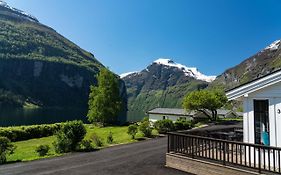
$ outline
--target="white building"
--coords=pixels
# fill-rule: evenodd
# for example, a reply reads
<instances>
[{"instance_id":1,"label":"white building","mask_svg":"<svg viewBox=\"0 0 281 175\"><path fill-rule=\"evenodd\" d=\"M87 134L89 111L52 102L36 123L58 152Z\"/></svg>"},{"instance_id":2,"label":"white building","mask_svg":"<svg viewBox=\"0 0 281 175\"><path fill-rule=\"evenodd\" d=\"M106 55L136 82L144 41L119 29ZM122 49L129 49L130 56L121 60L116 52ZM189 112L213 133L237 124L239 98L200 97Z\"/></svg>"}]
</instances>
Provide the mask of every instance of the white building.
<instances>
[{"instance_id":1,"label":"white building","mask_svg":"<svg viewBox=\"0 0 281 175\"><path fill-rule=\"evenodd\" d=\"M169 119L175 122L177 119L181 119L192 120L196 117L198 118L203 117L201 118L206 118L206 116L204 114L193 111L187 112L183 109L169 108L156 108L154 109L147 112L147 113L149 116L149 120L153 122L155 122L158 120Z\"/></svg>"},{"instance_id":2,"label":"white building","mask_svg":"<svg viewBox=\"0 0 281 175\"><path fill-rule=\"evenodd\" d=\"M158 120L169 119L175 122L178 119L184 119L189 120L198 119L196 120L206 119L208 118L206 115L201 112L192 111L188 112L187 111L183 109L173 108L156 108L154 109L147 112L147 113L149 116L149 120L153 122L154 122ZM218 118L235 118L239 117L239 114L230 110L218 109L217 112ZM211 115L211 112L208 113Z\"/></svg>"},{"instance_id":3,"label":"white building","mask_svg":"<svg viewBox=\"0 0 281 175\"><path fill-rule=\"evenodd\" d=\"M281 71L277 71L270 74L235 88L227 92L227 96L229 100L236 100L243 101L244 114L243 117L243 136L244 142L248 143L259 144L267 145L275 147L281 147Z\"/></svg>"}]
</instances>

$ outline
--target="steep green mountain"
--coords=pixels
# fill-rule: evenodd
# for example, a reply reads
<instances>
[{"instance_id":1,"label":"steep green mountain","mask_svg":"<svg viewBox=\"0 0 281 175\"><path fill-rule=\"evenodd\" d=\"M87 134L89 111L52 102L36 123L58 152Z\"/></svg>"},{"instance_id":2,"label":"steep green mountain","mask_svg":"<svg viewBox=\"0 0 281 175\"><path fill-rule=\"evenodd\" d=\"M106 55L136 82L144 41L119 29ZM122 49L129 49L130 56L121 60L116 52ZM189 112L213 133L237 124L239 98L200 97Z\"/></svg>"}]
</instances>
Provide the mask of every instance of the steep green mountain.
<instances>
[{"instance_id":1,"label":"steep green mountain","mask_svg":"<svg viewBox=\"0 0 281 175\"><path fill-rule=\"evenodd\" d=\"M227 90L248 82L255 79L263 76L272 72L280 69L281 67L281 41L277 40L256 54L247 59L239 64L229 69L228 69L216 78L216 80L212 82L213 83L209 86L219 86L223 87Z\"/></svg>"},{"instance_id":2,"label":"steep green mountain","mask_svg":"<svg viewBox=\"0 0 281 175\"><path fill-rule=\"evenodd\" d=\"M89 91L89 86L96 84L96 75L103 66L91 53L87 52L59 34L53 29L42 24L34 17L17 9L10 7L4 2L0 0L0 107L21 107L27 104L32 104L44 107L69 108L87 108L87 103ZM126 110L126 89L122 80L120 80L121 93L124 100L124 109L123 114Z\"/></svg>"},{"instance_id":3,"label":"steep green mountain","mask_svg":"<svg viewBox=\"0 0 281 175\"><path fill-rule=\"evenodd\" d=\"M134 121L142 119L147 111L156 107L181 107L183 98L187 93L198 89L202 89L207 87L209 83L208 82L212 81L215 77L211 77L203 75L195 68L189 68L183 65L176 63L171 60L167 59L159 59L155 61L145 69L139 72L128 73L121 75L122 79L124 80L127 87L128 101L128 120Z\"/></svg>"}]
</instances>

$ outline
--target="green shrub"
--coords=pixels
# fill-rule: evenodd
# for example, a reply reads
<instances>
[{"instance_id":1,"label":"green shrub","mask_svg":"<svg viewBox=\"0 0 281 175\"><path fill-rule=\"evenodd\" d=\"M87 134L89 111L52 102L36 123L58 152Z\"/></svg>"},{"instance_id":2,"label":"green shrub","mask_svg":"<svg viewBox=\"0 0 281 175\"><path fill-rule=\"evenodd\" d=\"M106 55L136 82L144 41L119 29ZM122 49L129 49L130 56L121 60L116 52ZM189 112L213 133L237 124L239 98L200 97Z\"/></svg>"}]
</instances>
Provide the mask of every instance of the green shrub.
<instances>
[{"instance_id":1,"label":"green shrub","mask_svg":"<svg viewBox=\"0 0 281 175\"><path fill-rule=\"evenodd\" d=\"M50 149L50 146L48 145L41 145L37 147L35 151L39 154L38 155L42 157L42 156L46 156L48 153Z\"/></svg>"},{"instance_id":2,"label":"green shrub","mask_svg":"<svg viewBox=\"0 0 281 175\"><path fill-rule=\"evenodd\" d=\"M98 147L102 147L103 146L103 142L101 138L95 133L93 133L91 137L91 138L96 146Z\"/></svg>"},{"instance_id":3,"label":"green shrub","mask_svg":"<svg viewBox=\"0 0 281 175\"><path fill-rule=\"evenodd\" d=\"M151 137L152 135L152 130L150 122L148 118L147 117L143 119L139 126L139 130L142 132L145 137Z\"/></svg>"},{"instance_id":4,"label":"green shrub","mask_svg":"<svg viewBox=\"0 0 281 175\"><path fill-rule=\"evenodd\" d=\"M14 146L8 138L4 137L0 137L0 164L1 164L5 163L7 159L6 158L7 155L9 154L13 154L16 147Z\"/></svg>"},{"instance_id":5,"label":"green shrub","mask_svg":"<svg viewBox=\"0 0 281 175\"><path fill-rule=\"evenodd\" d=\"M178 130L184 130L191 129L193 125L193 122L190 120L182 119L178 119L175 123L175 129Z\"/></svg>"},{"instance_id":6,"label":"green shrub","mask_svg":"<svg viewBox=\"0 0 281 175\"><path fill-rule=\"evenodd\" d=\"M82 121L69 121L71 122L66 122L61 129L56 135L57 136L57 140L54 144L55 147L57 152L61 153L64 152L75 151L78 146L79 146L79 142L81 142L84 138L86 134L86 129Z\"/></svg>"},{"instance_id":7,"label":"green shrub","mask_svg":"<svg viewBox=\"0 0 281 175\"><path fill-rule=\"evenodd\" d=\"M18 141L29 140L29 139L45 137L53 135L62 128L63 124L64 123L60 123L58 124L39 125L26 126L18 127L4 127L0 128L0 137L6 137L13 142Z\"/></svg>"},{"instance_id":8,"label":"green shrub","mask_svg":"<svg viewBox=\"0 0 281 175\"><path fill-rule=\"evenodd\" d=\"M128 130L127 133L132 137L130 138L135 139L135 135L137 134L138 130L138 128L136 124L132 124L128 126Z\"/></svg>"},{"instance_id":9,"label":"green shrub","mask_svg":"<svg viewBox=\"0 0 281 175\"><path fill-rule=\"evenodd\" d=\"M92 140L82 140L80 143L80 148L82 151L86 151L86 152L94 150L94 147L92 145Z\"/></svg>"},{"instance_id":10,"label":"green shrub","mask_svg":"<svg viewBox=\"0 0 281 175\"><path fill-rule=\"evenodd\" d=\"M172 120L166 119L162 120L159 120L154 123L154 127L159 133L164 134L168 132L174 131L175 130L175 126Z\"/></svg>"},{"instance_id":11,"label":"green shrub","mask_svg":"<svg viewBox=\"0 0 281 175\"><path fill-rule=\"evenodd\" d=\"M112 144L114 140L113 135L114 134L110 131L107 137L107 143Z\"/></svg>"},{"instance_id":12,"label":"green shrub","mask_svg":"<svg viewBox=\"0 0 281 175\"><path fill-rule=\"evenodd\" d=\"M71 142L69 138L67 138L67 136L61 131L57 133L56 136L56 140L53 144L55 148L55 151L58 153L64 153L69 152L71 151L70 144L71 146Z\"/></svg>"},{"instance_id":13,"label":"green shrub","mask_svg":"<svg viewBox=\"0 0 281 175\"><path fill-rule=\"evenodd\" d=\"M175 129L178 130L184 130L191 129L193 126L193 122L191 120L179 119L175 122Z\"/></svg>"}]
</instances>

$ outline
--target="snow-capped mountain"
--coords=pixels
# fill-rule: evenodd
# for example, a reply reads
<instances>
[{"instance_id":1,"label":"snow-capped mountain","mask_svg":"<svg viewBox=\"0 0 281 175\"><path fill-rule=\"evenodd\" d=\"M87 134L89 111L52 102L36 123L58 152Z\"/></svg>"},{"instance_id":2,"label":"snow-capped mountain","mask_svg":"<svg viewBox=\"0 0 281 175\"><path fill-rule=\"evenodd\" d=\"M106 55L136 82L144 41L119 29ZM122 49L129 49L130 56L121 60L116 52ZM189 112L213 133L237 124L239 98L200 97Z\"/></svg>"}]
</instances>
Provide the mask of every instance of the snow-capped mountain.
<instances>
[{"instance_id":1,"label":"snow-capped mountain","mask_svg":"<svg viewBox=\"0 0 281 175\"><path fill-rule=\"evenodd\" d=\"M21 16L31 21L35 22L39 22L37 18L30 14L21 10L17 9L13 7L12 7L4 1L2 0L0 0L0 7L7 8L5 9L10 10L19 16ZM0 10L1 12L1 8Z\"/></svg>"},{"instance_id":2,"label":"snow-capped mountain","mask_svg":"<svg viewBox=\"0 0 281 175\"><path fill-rule=\"evenodd\" d=\"M137 74L139 72L137 71L133 71L131 72L123 73L119 75L121 77L119 78L124 78L125 77L133 74Z\"/></svg>"},{"instance_id":3,"label":"snow-capped mountain","mask_svg":"<svg viewBox=\"0 0 281 175\"><path fill-rule=\"evenodd\" d=\"M273 51L278 49L281 43L281 40L277 40L275 41L264 49L264 50L268 50Z\"/></svg>"},{"instance_id":4,"label":"snow-capped mountain","mask_svg":"<svg viewBox=\"0 0 281 175\"><path fill-rule=\"evenodd\" d=\"M196 67L188 67L184 65L177 63L170 59L160 58L156 60L151 64L158 64L164 66L168 68L176 68L183 72L186 76L191 77L192 77L198 80L202 80L208 82L213 82L211 81L215 80L216 76L209 76L205 75L200 72L199 71ZM125 78L126 76L130 76L134 74L139 73L138 71L132 71L134 72L130 72L121 74L120 75L121 78Z\"/></svg>"},{"instance_id":5,"label":"snow-capped mountain","mask_svg":"<svg viewBox=\"0 0 281 175\"><path fill-rule=\"evenodd\" d=\"M202 80L208 82L213 82L211 81L215 80L216 76L209 76L205 75L198 71L199 70L195 67L188 67L184 65L177 63L170 59L165 59L162 58L158 59L153 63L160 64L170 67L175 67L181 70L185 73L186 76L189 76L199 80Z\"/></svg>"},{"instance_id":6,"label":"snow-capped mountain","mask_svg":"<svg viewBox=\"0 0 281 175\"><path fill-rule=\"evenodd\" d=\"M184 66L169 59L160 58L154 61L141 71L127 73L125 74L121 74L122 79L124 80L127 88L128 100L128 115L129 119L132 117L143 117L148 110L155 107L181 107L183 97L188 93L195 90L207 88L209 82L215 79L215 76L207 76L199 72L197 68Z\"/></svg>"}]
</instances>

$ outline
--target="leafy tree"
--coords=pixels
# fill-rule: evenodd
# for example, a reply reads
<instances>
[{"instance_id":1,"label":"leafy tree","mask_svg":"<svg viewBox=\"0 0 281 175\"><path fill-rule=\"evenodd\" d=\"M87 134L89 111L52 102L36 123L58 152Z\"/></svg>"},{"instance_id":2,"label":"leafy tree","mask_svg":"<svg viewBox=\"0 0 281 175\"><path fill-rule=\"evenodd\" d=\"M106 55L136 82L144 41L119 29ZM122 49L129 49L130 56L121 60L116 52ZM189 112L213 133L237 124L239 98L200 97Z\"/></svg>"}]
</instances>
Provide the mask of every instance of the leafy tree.
<instances>
[{"instance_id":1,"label":"leafy tree","mask_svg":"<svg viewBox=\"0 0 281 175\"><path fill-rule=\"evenodd\" d=\"M117 77L107 69L103 67L97 77L98 82L98 86L91 86L91 92L89 96L89 103L88 101L89 108L87 116L89 121L92 123L97 122L97 123L101 123L103 125L107 124L111 124L115 122L118 114L120 112L122 105L122 103L119 91L119 83Z\"/></svg>"},{"instance_id":2,"label":"leafy tree","mask_svg":"<svg viewBox=\"0 0 281 175\"><path fill-rule=\"evenodd\" d=\"M138 130L138 128L136 124L133 124L128 126L128 131L127 132L130 136L131 134L132 139L135 139L135 135L137 134Z\"/></svg>"},{"instance_id":3,"label":"leafy tree","mask_svg":"<svg viewBox=\"0 0 281 175\"><path fill-rule=\"evenodd\" d=\"M0 164L1 164L5 163L7 159L6 158L7 154L13 154L13 153L15 149L15 147L8 138L4 137L0 137Z\"/></svg>"},{"instance_id":4,"label":"leafy tree","mask_svg":"<svg viewBox=\"0 0 281 175\"><path fill-rule=\"evenodd\" d=\"M212 89L214 90L201 90L192 92L185 96L184 100L183 101L183 107L187 110L193 110L202 112L207 116L208 116L211 121L216 121L217 119L217 109L219 109L224 106L227 101L227 98L224 92L220 90L216 89Z\"/></svg>"}]
</instances>

